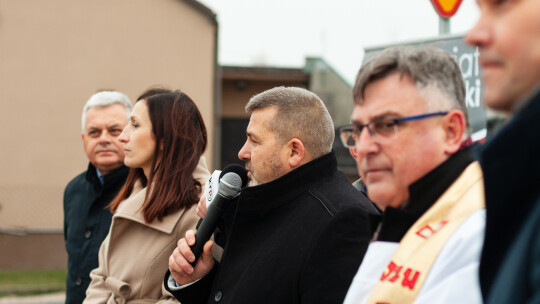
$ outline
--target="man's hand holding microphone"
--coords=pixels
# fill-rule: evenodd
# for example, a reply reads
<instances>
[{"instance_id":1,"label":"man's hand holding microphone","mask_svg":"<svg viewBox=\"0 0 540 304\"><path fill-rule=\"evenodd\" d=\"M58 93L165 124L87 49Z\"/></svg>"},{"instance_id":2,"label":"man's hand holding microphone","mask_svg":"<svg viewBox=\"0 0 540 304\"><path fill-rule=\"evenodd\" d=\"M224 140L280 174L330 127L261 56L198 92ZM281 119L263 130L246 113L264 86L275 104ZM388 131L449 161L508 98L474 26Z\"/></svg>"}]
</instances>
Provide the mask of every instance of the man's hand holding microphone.
<instances>
[{"instance_id":1,"label":"man's hand holding microphone","mask_svg":"<svg viewBox=\"0 0 540 304\"><path fill-rule=\"evenodd\" d=\"M199 224L197 231L192 230L188 230L185 237L179 240L175 249L169 259L169 269L173 278L179 286L181 286L192 283L202 278L211 271L214 266L214 259L212 255L212 250L213 242L210 238L221 219L230 201L238 196L242 187L246 185L248 180L246 170L241 166L236 164L227 166L221 172L216 171L206 184L204 193L197 208L197 215L203 219ZM216 178L220 179L216 183Z\"/></svg>"}]
</instances>

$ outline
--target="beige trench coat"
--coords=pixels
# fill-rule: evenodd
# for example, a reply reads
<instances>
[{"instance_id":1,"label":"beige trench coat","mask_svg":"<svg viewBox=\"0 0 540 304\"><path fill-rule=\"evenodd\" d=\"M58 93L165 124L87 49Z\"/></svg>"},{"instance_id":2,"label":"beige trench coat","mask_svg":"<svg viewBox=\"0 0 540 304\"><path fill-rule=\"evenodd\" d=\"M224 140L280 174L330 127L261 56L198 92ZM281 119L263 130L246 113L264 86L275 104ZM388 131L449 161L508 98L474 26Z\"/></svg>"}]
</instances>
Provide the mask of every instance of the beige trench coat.
<instances>
[{"instance_id":1,"label":"beige trench coat","mask_svg":"<svg viewBox=\"0 0 540 304\"><path fill-rule=\"evenodd\" d=\"M188 209L184 209L164 217L162 221L156 220L149 224L145 223L143 215L139 212L147 190L140 185L135 185L132 195L121 203L113 217L109 233L101 245L99 253L99 267L93 270L90 274L92 280L86 294L85 304L110 303L179 303L163 288L163 278L168 268L168 260L180 238L184 237L187 230L194 229L199 219L196 213L196 204ZM193 175L203 186L210 175L203 156Z\"/></svg>"}]
</instances>

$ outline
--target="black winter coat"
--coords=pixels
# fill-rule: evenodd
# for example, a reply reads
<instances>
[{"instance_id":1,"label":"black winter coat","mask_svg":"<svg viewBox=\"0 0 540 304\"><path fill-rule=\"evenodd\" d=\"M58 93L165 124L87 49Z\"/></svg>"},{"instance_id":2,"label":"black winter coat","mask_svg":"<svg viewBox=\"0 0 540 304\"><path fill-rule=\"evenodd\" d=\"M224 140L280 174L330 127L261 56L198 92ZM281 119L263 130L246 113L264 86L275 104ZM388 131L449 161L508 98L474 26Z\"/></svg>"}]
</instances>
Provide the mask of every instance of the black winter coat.
<instances>
[{"instance_id":1,"label":"black winter coat","mask_svg":"<svg viewBox=\"0 0 540 304\"><path fill-rule=\"evenodd\" d=\"M326 303L342 303L351 282L364 256L372 234L367 214L377 214L378 210L360 191L356 190L341 172L337 171L337 161L333 152L308 163L269 183L243 189L238 200L225 213L225 232L227 240L222 259L206 277L194 284L179 291L172 292L182 304L199 303Z\"/></svg>"},{"instance_id":2,"label":"black winter coat","mask_svg":"<svg viewBox=\"0 0 540 304\"><path fill-rule=\"evenodd\" d=\"M86 296L86 290L91 282L89 275L90 271L98 267L98 253L102 242L108 233L111 222L112 214L106 207L116 195L125 182L130 168L123 166L103 176L104 180L103 186L99 181L95 167L89 163L88 170L75 177L66 187L64 194L64 236L66 248L68 255L68 272L66 280L66 304L81 304Z\"/></svg>"},{"instance_id":3,"label":"black winter coat","mask_svg":"<svg viewBox=\"0 0 540 304\"><path fill-rule=\"evenodd\" d=\"M487 303L540 303L540 160L540 88L527 103L498 134L486 143L480 155L480 162L485 175L486 206L487 216L485 241L480 263L480 281L484 298Z\"/></svg>"}]
</instances>

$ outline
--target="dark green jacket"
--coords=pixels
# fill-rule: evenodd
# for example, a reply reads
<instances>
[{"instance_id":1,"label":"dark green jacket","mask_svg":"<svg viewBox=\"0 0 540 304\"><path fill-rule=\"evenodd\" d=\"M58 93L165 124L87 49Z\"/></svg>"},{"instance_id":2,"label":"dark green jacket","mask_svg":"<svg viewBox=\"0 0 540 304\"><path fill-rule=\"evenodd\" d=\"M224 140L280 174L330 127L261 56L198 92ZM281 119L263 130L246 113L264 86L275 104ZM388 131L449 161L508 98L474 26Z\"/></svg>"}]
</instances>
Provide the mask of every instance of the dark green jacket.
<instances>
[{"instance_id":1,"label":"dark green jacket","mask_svg":"<svg viewBox=\"0 0 540 304\"><path fill-rule=\"evenodd\" d=\"M66 304L73 304L82 303L86 295L86 290L90 282L89 272L98 266L98 252L101 244L108 233L112 216L111 212L106 207L116 195L125 182L129 169L124 166L104 176L104 185L100 183L95 167L89 163L88 170L75 177L67 186L64 193L64 236L66 248L68 255L68 274L66 280Z\"/></svg>"},{"instance_id":2,"label":"dark green jacket","mask_svg":"<svg viewBox=\"0 0 540 304\"><path fill-rule=\"evenodd\" d=\"M480 281L484 298L487 303L540 303L540 160L540 91L537 91L527 103L497 135L486 143L480 155L480 160L485 177L486 205L487 216L486 233L480 265Z\"/></svg>"}]
</instances>

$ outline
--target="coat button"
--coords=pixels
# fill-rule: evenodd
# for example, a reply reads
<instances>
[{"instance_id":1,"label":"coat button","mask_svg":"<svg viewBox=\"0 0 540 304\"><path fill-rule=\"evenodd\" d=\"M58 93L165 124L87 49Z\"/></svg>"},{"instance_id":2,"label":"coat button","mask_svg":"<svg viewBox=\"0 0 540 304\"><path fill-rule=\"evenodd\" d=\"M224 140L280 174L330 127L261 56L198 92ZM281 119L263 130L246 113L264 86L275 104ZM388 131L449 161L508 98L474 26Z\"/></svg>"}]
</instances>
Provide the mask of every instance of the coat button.
<instances>
[{"instance_id":1,"label":"coat button","mask_svg":"<svg viewBox=\"0 0 540 304\"><path fill-rule=\"evenodd\" d=\"M79 286L81 285L82 281L82 279L81 278L77 278L75 282L76 285Z\"/></svg>"},{"instance_id":2,"label":"coat button","mask_svg":"<svg viewBox=\"0 0 540 304\"><path fill-rule=\"evenodd\" d=\"M219 302L222 298L222 293L221 291L217 291L215 295L215 298L214 298L216 302Z\"/></svg>"},{"instance_id":3,"label":"coat button","mask_svg":"<svg viewBox=\"0 0 540 304\"><path fill-rule=\"evenodd\" d=\"M91 237L92 233L92 231L91 230L87 230L85 233L85 238L89 239Z\"/></svg>"}]
</instances>

